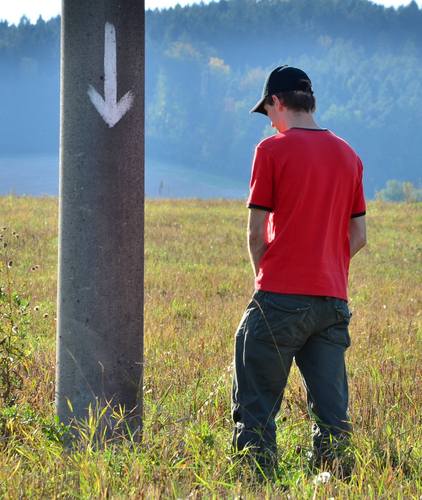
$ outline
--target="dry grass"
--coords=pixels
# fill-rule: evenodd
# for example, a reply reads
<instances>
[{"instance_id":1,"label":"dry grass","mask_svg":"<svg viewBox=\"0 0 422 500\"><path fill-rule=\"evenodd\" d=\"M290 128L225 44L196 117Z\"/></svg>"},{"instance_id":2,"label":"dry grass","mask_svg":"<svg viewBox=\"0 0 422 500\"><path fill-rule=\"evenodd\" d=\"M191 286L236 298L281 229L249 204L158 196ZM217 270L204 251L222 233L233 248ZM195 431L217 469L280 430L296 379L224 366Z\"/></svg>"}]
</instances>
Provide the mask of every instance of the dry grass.
<instances>
[{"instance_id":1,"label":"dry grass","mask_svg":"<svg viewBox=\"0 0 422 500\"><path fill-rule=\"evenodd\" d=\"M6 425L0 446L0 493L1 497L96 498L218 497L319 498L418 498L422 494L421 357L421 204L370 203L368 213L368 245L353 261L350 279L352 345L348 358L356 467L349 483L332 479L327 484L315 485L306 464L306 451L310 445L309 426L303 391L297 371L293 369L279 419L280 480L259 486L238 480L228 458L230 434L230 391L234 333L252 291L253 281L246 249L245 230L247 211L241 202L224 200L146 201L145 360L145 432L143 444L134 449L127 443L96 452L89 444L71 454L64 452L57 438L59 428L53 417L57 236L57 198L0 197L0 232L9 246L0 248L2 264L13 259L12 275L13 289L30 298L29 365L17 407L2 416Z\"/></svg>"}]
</instances>

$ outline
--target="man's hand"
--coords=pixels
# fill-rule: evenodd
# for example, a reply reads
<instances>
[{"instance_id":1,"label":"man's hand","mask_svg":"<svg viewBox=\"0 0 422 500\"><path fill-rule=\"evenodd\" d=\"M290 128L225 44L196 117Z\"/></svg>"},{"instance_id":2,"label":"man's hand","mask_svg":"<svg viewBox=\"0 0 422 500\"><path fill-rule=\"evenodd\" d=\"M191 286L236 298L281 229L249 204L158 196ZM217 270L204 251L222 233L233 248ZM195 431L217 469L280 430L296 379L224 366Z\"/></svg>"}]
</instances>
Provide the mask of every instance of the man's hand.
<instances>
[{"instance_id":1,"label":"man's hand","mask_svg":"<svg viewBox=\"0 0 422 500\"><path fill-rule=\"evenodd\" d=\"M362 248L366 245L366 223L365 216L361 216L359 217L351 218L349 224L349 229L350 251L350 259Z\"/></svg>"},{"instance_id":2,"label":"man's hand","mask_svg":"<svg viewBox=\"0 0 422 500\"><path fill-rule=\"evenodd\" d=\"M265 235L267 220L269 213L267 210L251 208L249 214L247 234L248 238L248 249L251 262L255 277L257 276L259 269L259 263L268 246L265 241Z\"/></svg>"}]
</instances>

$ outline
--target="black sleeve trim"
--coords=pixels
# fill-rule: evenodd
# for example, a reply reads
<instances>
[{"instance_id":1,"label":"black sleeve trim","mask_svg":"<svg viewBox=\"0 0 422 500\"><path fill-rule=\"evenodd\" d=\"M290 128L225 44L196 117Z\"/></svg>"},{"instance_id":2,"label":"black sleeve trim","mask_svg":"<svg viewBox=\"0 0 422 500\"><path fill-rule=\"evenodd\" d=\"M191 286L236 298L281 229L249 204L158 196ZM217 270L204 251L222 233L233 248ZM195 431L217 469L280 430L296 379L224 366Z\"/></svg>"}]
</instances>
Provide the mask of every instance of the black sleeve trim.
<instances>
[{"instance_id":1,"label":"black sleeve trim","mask_svg":"<svg viewBox=\"0 0 422 500\"><path fill-rule=\"evenodd\" d=\"M351 218L361 217L362 216L366 215L366 211L364 211L359 213L353 214L352 213Z\"/></svg>"},{"instance_id":2,"label":"black sleeve trim","mask_svg":"<svg viewBox=\"0 0 422 500\"><path fill-rule=\"evenodd\" d=\"M248 206L246 207L250 208L259 209L271 212L274 210L272 208L267 207L254 204L248 204Z\"/></svg>"}]
</instances>

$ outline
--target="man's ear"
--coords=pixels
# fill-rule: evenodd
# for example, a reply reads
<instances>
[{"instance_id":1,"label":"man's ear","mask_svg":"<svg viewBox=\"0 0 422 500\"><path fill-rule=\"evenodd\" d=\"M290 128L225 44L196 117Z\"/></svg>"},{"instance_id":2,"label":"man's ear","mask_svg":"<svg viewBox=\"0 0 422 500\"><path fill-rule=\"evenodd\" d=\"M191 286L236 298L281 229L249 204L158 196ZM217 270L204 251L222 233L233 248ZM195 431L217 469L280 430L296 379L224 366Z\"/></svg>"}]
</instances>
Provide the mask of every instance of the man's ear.
<instances>
[{"instance_id":1,"label":"man's ear","mask_svg":"<svg viewBox=\"0 0 422 500\"><path fill-rule=\"evenodd\" d=\"M277 95L272 95L273 103L274 104L277 110L282 110L284 105L283 106L283 101L280 100Z\"/></svg>"}]
</instances>

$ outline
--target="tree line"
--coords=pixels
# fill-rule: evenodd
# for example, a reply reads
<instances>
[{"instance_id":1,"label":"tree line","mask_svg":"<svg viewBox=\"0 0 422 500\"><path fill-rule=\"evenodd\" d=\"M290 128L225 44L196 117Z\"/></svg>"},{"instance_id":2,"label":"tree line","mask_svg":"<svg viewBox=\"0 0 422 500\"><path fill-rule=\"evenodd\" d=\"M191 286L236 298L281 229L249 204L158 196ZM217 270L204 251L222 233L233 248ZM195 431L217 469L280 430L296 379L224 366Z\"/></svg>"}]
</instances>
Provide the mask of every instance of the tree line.
<instances>
[{"instance_id":1,"label":"tree line","mask_svg":"<svg viewBox=\"0 0 422 500\"><path fill-rule=\"evenodd\" d=\"M271 133L266 117L249 115L249 110L260 95L267 72L277 65L288 64L303 68L311 77L317 101L316 122L345 138L359 153L364 163L367 194L372 197L390 178L419 182L422 160L419 145L422 141L422 129L418 126L422 118L422 11L415 2L399 9L385 8L365 0L222 0L218 2L146 12L146 157L177 162L201 171L220 172L227 176L248 180L254 144ZM24 18L17 27L0 22L0 84L3 118L0 133L0 150L5 152L51 150L58 148L59 73L60 18L45 22L40 19L34 26ZM11 95L19 95L20 100L10 99Z\"/></svg>"}]
</instances>

